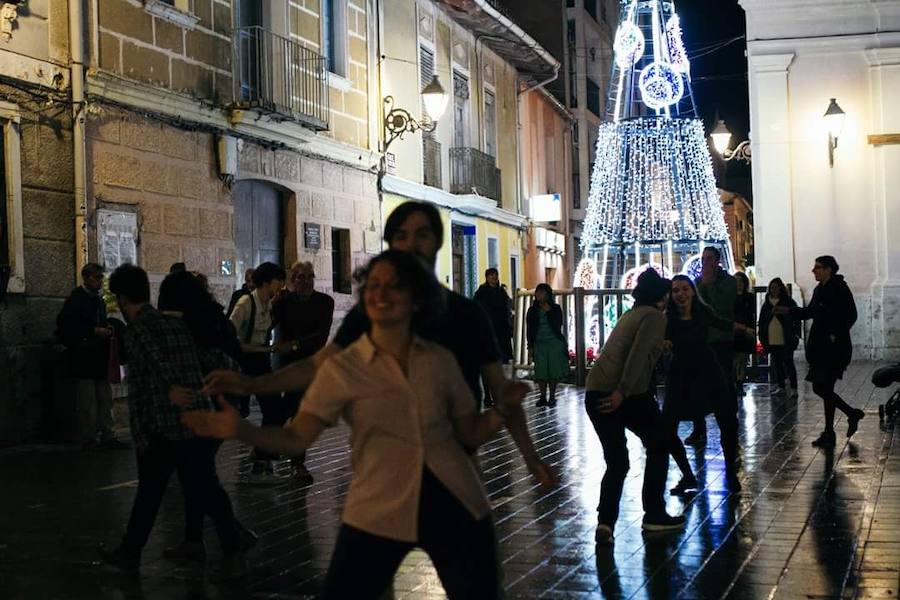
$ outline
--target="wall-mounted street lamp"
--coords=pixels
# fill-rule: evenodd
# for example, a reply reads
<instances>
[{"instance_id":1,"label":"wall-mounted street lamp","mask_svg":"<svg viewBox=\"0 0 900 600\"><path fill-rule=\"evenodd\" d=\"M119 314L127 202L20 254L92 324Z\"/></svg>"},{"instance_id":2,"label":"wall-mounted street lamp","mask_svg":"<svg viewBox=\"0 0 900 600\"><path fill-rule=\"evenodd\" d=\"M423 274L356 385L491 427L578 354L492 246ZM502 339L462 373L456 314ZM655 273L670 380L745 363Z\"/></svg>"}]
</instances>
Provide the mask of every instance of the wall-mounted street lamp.
<instances>
[{"instance_id":1,"label":"wall-mounted street lamp","mask_svg":"<svg viewBox=\"0 0 900 600\"><path fill-rule=\"evenodd\" d=\"M446 92L440 84L437 75L434 75L431 82L421 91L426 117L420 121L414 119L408 110L394 106L394 96L385 96L384 133L385 144L384 151L385 155L388 148L395 139L402 138L404 134L418 131L431 132L436 128L438 120L443 116L449 98Z\"/></svg>"},{"instance_id":2,"label":"wall-mounted street lamp","mask_svg":"<svg viewBox=\"0 0 900 600\"><path fill-rule=\"evenodd\" d=\"M829 105L823 117L829 136L828 146L829 150L829 164L832 168L834 164L834 151L838 144L838 138L842 130L846 114L837 103L835 98L831 98Z\"/></svg>"},{"instance_id":3,"label":"wall-mounted street lamp","mask_svg":"<svg viewBox=\"0 0 900 600\"><path fill-rule=\"evenodd\" d=\"M745 140L732 150L729 146L732 136L731 132L727 128L723 120L719 119L717 124L710 134L715 149L722 159L727 162L735 159L740 160L748 164L751 163L751 148L749 140Z\"/></svg>"}]
</instances>

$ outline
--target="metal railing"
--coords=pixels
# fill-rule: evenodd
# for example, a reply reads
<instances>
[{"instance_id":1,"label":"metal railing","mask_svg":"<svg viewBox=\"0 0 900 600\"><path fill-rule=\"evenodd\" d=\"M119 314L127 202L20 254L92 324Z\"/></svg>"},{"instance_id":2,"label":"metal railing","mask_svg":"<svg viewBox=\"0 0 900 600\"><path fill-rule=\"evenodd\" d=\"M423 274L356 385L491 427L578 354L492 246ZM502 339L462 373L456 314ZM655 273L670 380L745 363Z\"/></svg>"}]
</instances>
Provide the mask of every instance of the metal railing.
<instances>
[{"instance_id":1,"label":"metal railing","mask_svg":"<svg viewBox=\"0 0 900 600\"><path fill-rule=\"evenodd\" d=\"M563 333L568 342L568 353L573 363L576 385L583 386L591 363L599 354L620 316L633 305L631 289L615 289L593 290L576 288L554 290L555 300L563 312ZM530 370L534 367L528 360L526 334L526 312L534 304L534 290L519 289L514 292L514 310L513 364L515 369ZM765 299L766 287L757 287L753 289L756 297L756 316ZM751 367L768 369L768 358L754 354L751 358ZM801 328L801 344L806 332Z\"/></svg>"},{"instance_id":2,"label":"metal railing","mask_svg":"<svg viewBox=\"0 0 900 600\"><path fill-rule=\"evenodd\" d=\"M327 62L326 58L294 41L257 26L237 28L233 32L233 46L235 71L234 84L235 108L250 108L277 114L303 123L316 130L328 130L329 110L329 99Z\"/></svg>"},{"instance_id":3,"label":"metal railing","mask_svg":"<svg viewBox=\"0 0 900 600\"><path fill-rule=\"evenodd\" d=\"M433 139L431 134L423 134L423 154L424 176L424 184L431 187L440 188L442 183L441 168L441 144Z\"/></svg>"},{"instance_id":4,"label":"metal railing","mask_svg":"<svg viewBox=\"0 0 900 600\"><path fill-rule=\"evenodd\" d=\"M499 202L501 198L500 169L496 168L495 158L474 148L451 148L449 152L451 165L451 175L450 192L454 194L469 194L476 193Z\"/></svg>"}]
</instances>

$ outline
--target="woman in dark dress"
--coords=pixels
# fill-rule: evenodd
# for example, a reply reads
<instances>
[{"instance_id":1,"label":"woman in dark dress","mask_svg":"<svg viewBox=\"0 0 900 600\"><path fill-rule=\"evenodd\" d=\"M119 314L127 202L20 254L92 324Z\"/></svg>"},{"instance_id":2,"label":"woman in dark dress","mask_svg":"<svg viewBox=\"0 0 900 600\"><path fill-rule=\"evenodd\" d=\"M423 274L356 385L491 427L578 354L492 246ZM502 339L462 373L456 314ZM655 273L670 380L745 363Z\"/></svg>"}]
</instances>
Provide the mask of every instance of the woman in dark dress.
<instances>
[{"instance_id":1,"label":"woman in dark dress","mask_svg":"<svg viewBox=\"0 0 900 600\"><path fill-rule=\"evenodd\" d=\"M776 307L786 307L790 309L797 306L788 293L784 284L780 278L774 278L769 284L765 299L760 309L758 325L758 334L764 350L768 354L771 371L771 381L775 386L774 393L779 394L784 392L785 377L788 379L787 391L789 398L797 398L797 374L793 355L799 344L801 322L790 317L790 313L776 315L774 311Z\"/></svg>"},{"instance_id":2,"label":"woman in dark dress","mask_svg":"<svg viewBox=\"0 0 900 600\"><path fill-rule=\"evenodd\" d=\"M552 288L546 282L535 287L535 302L526 313L526 333L528 349L533 358L534 368L534 379L539 383L540 397L537 406L555 406L556 402L555 394L558 382L566 377L569 372L567 345L563 332L563 317L561 308L554 300ZM547 394L548 383L550 390L550 396L548 401Z\"/></svg>"},{"instance_id":3,"label":"woman in dark dress","mask_svg":"<svg viewBox=\"0 0 900 600\"><path fill-rule=\"evenodd\" d=\"M859 421L865 414L862 410L851 407L834 391L835 384L851 361L852 349L850 330L858 317L853 295L842 275L838 275L839 265L833 256L824 255L816 258L812 272L818 283L808 306L791 308L781 307L774 309L775 314L788 314L795 319L804 320L809 319L813 320L806 343L806 357L810 367L805 380L812 382L814 393L823 399L825 415L825 430L811 445L823 448L833 448L837 442L834 428L835 409L840 409L848 418L847 438L851 437L857 430Z\"/></svg>"},{"instance_id":4,"label":"woman in dark dress","mask_svg":"<svg viewBox=\"0 0 900 600\"><path fill-rule=\"evenodd\" d=\"M736 470L737 436L737 421L727 417L726 411L719 410L724 386L730 385L723 370L719 367L714 353L707 340L708 328L713 327L729 331L748 331L745 326L719 317L700 300L693 283L688 276L678 275L672 278L672 288L668 309L667 338L672 344L672 360L667 378L663 416L672 437L677 439L678 422L685 420L693 421L696 416L715 413L720 432L729 489L737 492L740 488ZM697 487L697 482L691 470L683 444L672 444L671 453L682 472L682 480L671 490L673 494L680 494Z\"/></svg>"},{"instance_id":5,"label":"woman in dark dress","mask_svg":"<svg viewBox=\"0 0 900 600\"><path fill-rule=\"evenodd\" d=\"M745 273L739 271L734 274L737 286L737 294L734 307L734 320L750 329L756 329L756 298L750 285L749 279ZM755 336L750 336L741 332L734 335L734 346L735 350L733 372L735 388L739 396L743 394L743 387L746 377L746 369L749 358L755 351Z\"/></svg>"}]
</instances>

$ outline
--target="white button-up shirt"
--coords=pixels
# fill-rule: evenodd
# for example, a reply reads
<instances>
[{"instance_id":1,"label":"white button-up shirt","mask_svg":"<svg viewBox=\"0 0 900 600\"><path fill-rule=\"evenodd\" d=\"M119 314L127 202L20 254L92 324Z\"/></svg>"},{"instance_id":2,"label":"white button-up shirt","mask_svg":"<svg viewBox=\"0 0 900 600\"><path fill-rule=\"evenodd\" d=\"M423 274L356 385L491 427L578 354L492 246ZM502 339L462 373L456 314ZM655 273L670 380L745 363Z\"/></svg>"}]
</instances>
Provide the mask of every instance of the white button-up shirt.
<instances>
[{"instance_id":1,"label":"white button-up shirt","mask_svg":"<svg viewBox=\"0 0 900 600\"><path fill-rule=\"evenodd\" d=\"M474 518L479 519L489 514L490 506L476 466L455 436L452 420L475 412L475 402L452 354L441 346L415 337L410 350L407 376L393 357L377 350L367 334L324 363L304 396L300 410L333 425L342 417L352 428L350 441L353 477L344 507L343 520L346 524L375 535L408 542L416 542L423 465L462 503Z\"/></svg>"}]
</instances>

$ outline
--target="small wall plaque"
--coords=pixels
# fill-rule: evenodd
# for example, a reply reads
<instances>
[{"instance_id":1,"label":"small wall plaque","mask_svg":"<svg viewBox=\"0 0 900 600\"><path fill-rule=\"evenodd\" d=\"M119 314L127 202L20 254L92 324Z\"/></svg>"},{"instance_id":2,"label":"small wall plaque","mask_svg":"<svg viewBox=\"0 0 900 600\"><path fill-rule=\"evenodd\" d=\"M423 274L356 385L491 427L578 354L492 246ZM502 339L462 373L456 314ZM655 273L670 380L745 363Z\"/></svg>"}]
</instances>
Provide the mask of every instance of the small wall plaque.
<instances>
[{"instance_id":1,"label":"small wall plaque","mask_svg":"<svg viewBox=\"0 0 900 600\"><path fill-rule=\"evenodd\" d=\"M313 223L304 223L304 248L317 250L321 248L321 225Z\"/></svg>"}]
</instances>

